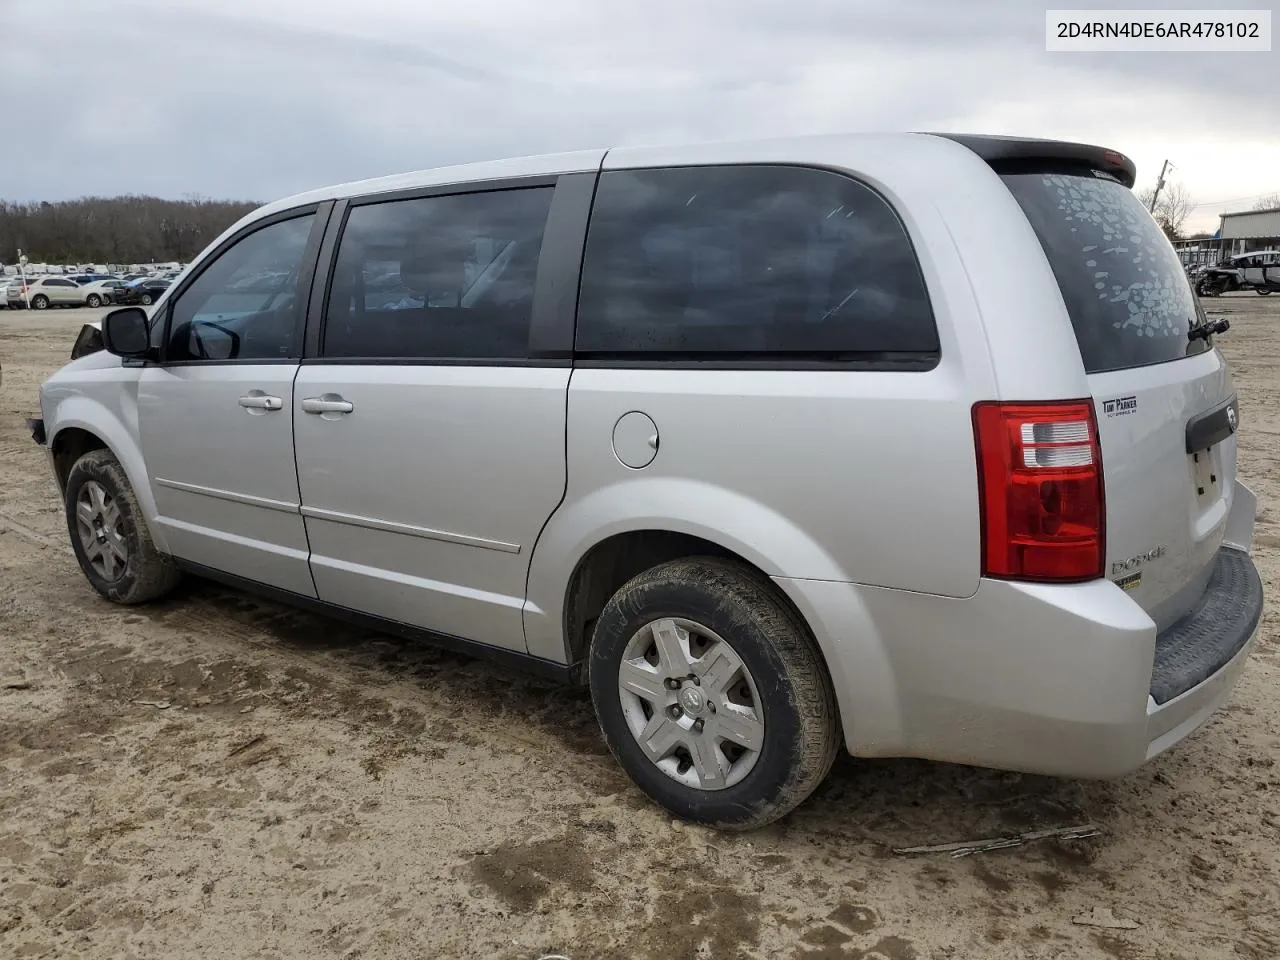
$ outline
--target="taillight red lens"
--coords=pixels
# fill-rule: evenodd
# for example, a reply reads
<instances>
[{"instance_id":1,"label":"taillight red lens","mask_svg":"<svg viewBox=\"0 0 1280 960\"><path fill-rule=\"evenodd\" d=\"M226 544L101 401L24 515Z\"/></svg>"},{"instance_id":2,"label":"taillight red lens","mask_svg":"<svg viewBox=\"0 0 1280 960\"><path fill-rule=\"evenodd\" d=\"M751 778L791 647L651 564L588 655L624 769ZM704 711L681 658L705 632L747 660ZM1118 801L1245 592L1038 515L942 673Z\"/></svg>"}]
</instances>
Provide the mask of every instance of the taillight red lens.
<instances>
[{"instance_id":1,"label":"taillight red lens","mask_svg":"<svg viewBox=\"0 0 1280 960\"><path fill-rule=\"evenodd\" d=\"M973 408L982 522L983 576L1034 581L1083 581L1103 575L1105 520L1101 455L1093 403L1088 400L1060 402L978 403Z\"/></svg>"}]
</instances>

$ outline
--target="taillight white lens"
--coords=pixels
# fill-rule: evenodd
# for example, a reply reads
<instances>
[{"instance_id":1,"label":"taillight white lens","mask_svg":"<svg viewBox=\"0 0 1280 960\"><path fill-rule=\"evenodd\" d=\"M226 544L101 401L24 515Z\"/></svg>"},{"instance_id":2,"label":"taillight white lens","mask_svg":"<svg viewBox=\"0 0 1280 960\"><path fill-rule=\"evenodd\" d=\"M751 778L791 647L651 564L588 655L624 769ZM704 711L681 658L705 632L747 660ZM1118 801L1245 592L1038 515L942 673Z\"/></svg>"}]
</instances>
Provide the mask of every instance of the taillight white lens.
<instances>
[{"instance_id":1,"label":"taillight white lens","mask_svg":"<svg viewBox=\"0 0 1280 960\"><path fill-rule=\"evenodd\" d=\"M1087 466L1093 462L1089 421L1075 421L1045 422L1023 422L1020 428L1023 447L1023 462L1026 467L1050 468L1054 467Z\"/></svg>"}]
</instances>

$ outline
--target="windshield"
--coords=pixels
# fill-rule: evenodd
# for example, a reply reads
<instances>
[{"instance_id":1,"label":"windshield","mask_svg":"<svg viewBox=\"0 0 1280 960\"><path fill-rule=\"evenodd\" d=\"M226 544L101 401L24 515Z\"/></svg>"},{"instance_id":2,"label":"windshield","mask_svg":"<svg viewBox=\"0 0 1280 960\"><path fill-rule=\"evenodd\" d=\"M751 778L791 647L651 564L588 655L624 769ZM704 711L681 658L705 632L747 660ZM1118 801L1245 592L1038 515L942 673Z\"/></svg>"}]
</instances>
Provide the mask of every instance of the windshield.
<instances>
[{"instance_id":1,"label":"windshield","mask_svg":"<svg viewBox=\"0 0 1280 960\"><path fill-rule=\"evenodd\" d=\"M1057 280L1070 316L1087 373L1096 373L1170 361L1209 349L1205 340L1188 341L1188 331L1202 315L1181 262L1161 228L1129 189L1105 175L1074 171L1070 173L1008 173L1001 177L1018 201L1038 237Z\"/></svg>"}]
</instances>

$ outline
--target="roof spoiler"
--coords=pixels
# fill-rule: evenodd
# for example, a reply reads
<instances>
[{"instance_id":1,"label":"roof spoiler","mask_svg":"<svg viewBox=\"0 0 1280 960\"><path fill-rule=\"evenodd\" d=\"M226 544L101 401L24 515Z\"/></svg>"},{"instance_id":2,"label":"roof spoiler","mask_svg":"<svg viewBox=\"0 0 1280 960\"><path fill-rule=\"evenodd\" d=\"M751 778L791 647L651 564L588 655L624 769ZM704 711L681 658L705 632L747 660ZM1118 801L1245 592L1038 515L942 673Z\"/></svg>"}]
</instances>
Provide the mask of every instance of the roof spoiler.
<instances>
[{"instance_id":1,"label":"roof spoiler","mask_svg":"<svg viewBox=\"0 0 1280 960\"><path fill-rule=\"evenodd\" d=\"M989 164L995 166L1010 161L1023 163L1036 161L1081 163L1114 176L1129 188L1133 187L1136 177L1136 167L1132 160L1117 151L1099 146L1073 142L1044 139L944 133L925 133L929 135L949 139L971 150Z\"/></svg>"}]
</instances>

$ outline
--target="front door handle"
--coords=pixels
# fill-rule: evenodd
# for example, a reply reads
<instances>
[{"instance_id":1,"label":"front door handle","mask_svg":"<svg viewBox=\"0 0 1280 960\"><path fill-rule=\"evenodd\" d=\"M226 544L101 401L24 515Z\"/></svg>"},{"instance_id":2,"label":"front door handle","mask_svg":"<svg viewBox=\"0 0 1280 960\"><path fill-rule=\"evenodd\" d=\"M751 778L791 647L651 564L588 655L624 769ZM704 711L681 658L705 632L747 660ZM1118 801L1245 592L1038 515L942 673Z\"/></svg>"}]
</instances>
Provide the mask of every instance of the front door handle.
<instances>
[{"instance_id":1,"label":"front door handle","mask_svg":"<svg viewBox=\"0 0 1280 960\"><path fill-rule=\"evenodd\" d=\"M321 397L304 398L301 402L301 407L304 413L315 414L337 413L345 414L353 411L355 405L334 394L326 394Z\"/></svg>"},{"instance_id":2,"label":"front door handle","mask_svg":"<svg viewBox=\"0 0 1280 960\"><path fill-rule=\"evenodd\" d=\"M283 400L278 397L263 394L253 393L252 394L240 397L238 402L241 406L249 409L272 410L279 410L283 408Z\"/></svg>"}]
</instances>

